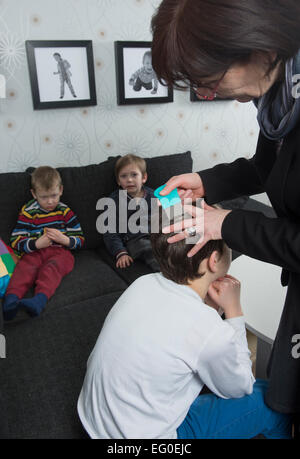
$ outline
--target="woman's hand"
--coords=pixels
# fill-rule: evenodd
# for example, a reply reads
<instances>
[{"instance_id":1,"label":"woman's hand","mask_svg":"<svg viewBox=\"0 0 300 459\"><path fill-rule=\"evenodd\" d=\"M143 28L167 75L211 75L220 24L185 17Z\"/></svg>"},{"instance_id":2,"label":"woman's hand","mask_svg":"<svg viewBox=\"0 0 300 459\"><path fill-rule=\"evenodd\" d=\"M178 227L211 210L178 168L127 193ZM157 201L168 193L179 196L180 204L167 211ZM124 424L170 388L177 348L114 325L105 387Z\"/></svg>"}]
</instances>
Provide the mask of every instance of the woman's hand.
<instances>
[{"instance_id":1,"label":"woman's hand","mask_svg":"<svg viewBox=\"0 0 300 459\"><path fill-rule=\"evenodd\" d=\"M198 173L189 173L183 174L177 176L173 176L172 178L168 180L164 189L160 193L162 197L168 194L177 187L178 193L181 199L183 200L187 198L191 199L194 201L199 198L202 198L205 194L204 187L201 178Z\"/></svg>"},{"instance_id":2,"label":"woman's hand","mask_svg":"<svg viewBox=\"0 0 300 459\"><path fill-rule=\"evenodd\" d=\"M163 228L162 232L166 234L173 232L179 233L167 239L170 244L191 237L186 230L188 228L194 228L199 239L188 253L188 256L191 257L197 253L209 240L217 240L222 239L221 230L224 219L231 211L212 207L206 204L203 199L203 206L202 210L198 207L190 205L184 205L183 208L185 212L189 214L192 218L186 218L180 222L174 224Z\"/></svg>"},{"instance_id":3,"label":"woman's hand","mask_svg":"<svg viewBox=\"0 0 300 459\"><path fill-rule=\"evenodd\" d=\"M128 255L122 255L124 256L120 256L116 263L116 267L121 268L125 268L129 266L130 266L131 263L133 263L133 259Z\"/></svg>"}]
</instances>

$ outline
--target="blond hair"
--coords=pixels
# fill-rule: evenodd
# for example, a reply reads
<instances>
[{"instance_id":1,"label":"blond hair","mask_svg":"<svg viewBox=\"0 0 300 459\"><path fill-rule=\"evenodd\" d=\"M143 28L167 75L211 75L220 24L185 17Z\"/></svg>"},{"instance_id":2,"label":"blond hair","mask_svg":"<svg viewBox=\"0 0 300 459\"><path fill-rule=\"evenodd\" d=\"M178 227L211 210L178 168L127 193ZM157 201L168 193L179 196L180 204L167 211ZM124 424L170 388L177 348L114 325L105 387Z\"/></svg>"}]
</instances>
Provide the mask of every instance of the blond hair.
<instances>
[{"instance_id":1,"label":"blond hair","mask_svg":"<svg viewBox=\"0 0 300 459\"><path fill-rule=\"evenodd\" d=\"M31 187L35 192L37 188L41 188L45 190L49 190L50 189L57 184L62 187L62 180L59 172L55 169L49 166L40 166L34 170L31 176Z\"/></svg>"}]
</instances>

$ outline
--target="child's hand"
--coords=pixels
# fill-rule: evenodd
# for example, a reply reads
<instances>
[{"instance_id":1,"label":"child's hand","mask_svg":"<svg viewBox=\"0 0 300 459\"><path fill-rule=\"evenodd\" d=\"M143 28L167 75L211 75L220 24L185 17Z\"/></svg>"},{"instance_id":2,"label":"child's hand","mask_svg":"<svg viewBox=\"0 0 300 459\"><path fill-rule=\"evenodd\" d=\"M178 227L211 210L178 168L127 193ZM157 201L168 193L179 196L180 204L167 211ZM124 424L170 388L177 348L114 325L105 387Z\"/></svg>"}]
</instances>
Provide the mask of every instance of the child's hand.
<instances>
[{"instance_id":1,"label":"child's hand","mask_svg":"<svg viewBox=\"0 0 300 459\"><path fill-rule=\"evenodd\" d=\"M48 234L44 234L39 238L37 239L35 243L36 249L39 249L46 248L52 245L52 241L51 240L47 235Z\"/></svg>"},{"instance_id":2,"label":"child's hand","mask_svg":"<svg viewBox=\"0 0 300 459\"><path fill-rule=\"evenodd\" d=\"M134 78L130 78L129 83L129 85L133 86L134 84Z\"/></svg>"},{"instance_id":3,"label":"child's hand","mask_svg":"<svg viewBox=\"0 0 300 459\"><path fill-rule=\"evenodd\" d=\"M46 228L46 234L49 238L52 241L62 245L68 247L70 243L70 241L69 237L65 235L60 231L56 229L52 228Z\"/></svg>"},{"instance_id":4,"label":"child's hand","mask_svg":"<svg viewBox=\"0 0 300 459\"><path fill-rule=\"evenodd\" d=\"M124 268L130 266L131 263L133 263L133 259L128 255L123 255L118 259L116 263L116 267L120 268Z\"/></svg>"},{"instance_id":5,"label":"child's hand","mask_svg":"<svg viewBox=\"0 0 300 459\"><path fill-rule=\"evenodd\" d=\"M229 275L224 276L211 283L208 289L208 295L215 305L223 309L224 310L226 319L237 317L243 315L240 302L240 282L235 278Z\"/></svg>"},{"instance_id":6,"label":"child's hand","mask_svg":"<svg viewBox=\"0 0 300 459\"><path fill-rule=\"evenodd\" d=\"M209 306L213 308L221 315L222 315L224 311L223 310L222 308L218 306L218 304L213 301L208 292L204 300L204 303Z\"/></svg>"}]
</instances>

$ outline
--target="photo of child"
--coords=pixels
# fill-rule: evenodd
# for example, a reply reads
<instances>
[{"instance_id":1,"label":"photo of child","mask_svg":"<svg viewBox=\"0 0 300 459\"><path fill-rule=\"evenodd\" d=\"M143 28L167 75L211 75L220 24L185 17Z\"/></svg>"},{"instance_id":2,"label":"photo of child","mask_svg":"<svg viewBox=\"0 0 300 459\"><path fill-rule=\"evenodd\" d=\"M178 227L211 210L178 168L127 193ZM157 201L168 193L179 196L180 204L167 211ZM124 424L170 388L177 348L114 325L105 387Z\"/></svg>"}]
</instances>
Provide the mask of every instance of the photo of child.
<instances>
[{"instance_id":1,"label":"photo of child","mask_svg":"<svg viewBox=\"0 0 300 459\"><path fill-rule=\"evenodd\" d=\"M69 88L71 93L75 98L77 97L74 90L73 86L71 82L71 78L72 74L70 70L71 65L67 60L62 58L60 54L56 52L52 55L57 62L57 72L53 72L54 75L59 75L60 85L60 96L61 100L64 96L65 92L65 82Z\"/></svg>"},{"instance_id":2,"label":"photo of child","mask_svg":"<svg viewBox=\"0 0 300 459\"><path fill-rule=\"evenodd\" d=\"M116 69L117 91L117 99L119 105L150 103L161 103L173 101L173 90L160 82L157 77L152 65L152 57L151 42L135 42L115 41L115 47Z\"/></svg>"},{"instance_id":3,"label":"photo of child","mask_svg":"<svg viewBox=\"0 0 300 459\"><path fill-rule=\"evenodd\" d=\"M143 58L143 66L136 71L131 77L129 81L129 85L133 86L134 91L140 91L144 87L147 91L152 90L150 94L156 94L158 87L158 82L157 77L154 71L152 66L152 62L151 51L145 51ZM153 85L152 83L153 80Z\"/></svg>"}]
</instances>

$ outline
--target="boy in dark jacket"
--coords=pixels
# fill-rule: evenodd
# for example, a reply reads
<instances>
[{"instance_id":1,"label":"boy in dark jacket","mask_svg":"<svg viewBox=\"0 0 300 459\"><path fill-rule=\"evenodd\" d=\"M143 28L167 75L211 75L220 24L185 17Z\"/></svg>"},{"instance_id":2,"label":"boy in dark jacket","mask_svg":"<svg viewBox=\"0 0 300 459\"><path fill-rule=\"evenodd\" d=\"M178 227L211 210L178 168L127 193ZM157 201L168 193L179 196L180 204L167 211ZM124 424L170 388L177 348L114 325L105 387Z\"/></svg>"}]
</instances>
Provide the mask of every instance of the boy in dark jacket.
<instances>
[{"instance_id":1,"label":"boy in dark jacket","mask_svg":"<svg viewBox=\"0 0 300 459\"><path fill-rule=\"evenodd\" d=\"M116 261L116 267L120 268L124 268L130 265L136 259L142 259L153 271L159 271L159 267L153 255L149 238L151 218L151 198L156 201L152 189L143 185L147 182L146 161L138 156L129 154L118 159L115 168L115 174L117 182L120 188L112 193L110 197L115 202L116 216L116 231L110 230L103 235L105 245ZM124 215L121 215L120 208L125 210ZM135 213L139 218L131 218Z\"/></svg>"}]
</instances>

